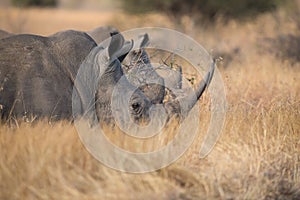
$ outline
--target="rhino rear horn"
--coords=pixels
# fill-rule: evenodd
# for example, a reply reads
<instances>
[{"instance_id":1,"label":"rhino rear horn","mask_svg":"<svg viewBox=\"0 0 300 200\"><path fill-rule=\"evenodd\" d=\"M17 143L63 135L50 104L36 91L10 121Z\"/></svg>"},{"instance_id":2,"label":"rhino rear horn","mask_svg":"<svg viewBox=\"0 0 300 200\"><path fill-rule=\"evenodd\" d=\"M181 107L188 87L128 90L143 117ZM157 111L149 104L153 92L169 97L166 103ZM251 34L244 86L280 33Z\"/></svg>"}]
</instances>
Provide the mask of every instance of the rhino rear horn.
<instances>
[{"instance_id":1,"label":"rhino rear horn","mask_svg":"<svg viewBox=\"0 0 300 200\"><path fill-rule=\"evenodd\" d=\"M148 46L149 42L149 36L146 32L145 34L139 36L137 41L136 42L135 47L139 48L143 48Z\"/></svg>"}]
</instances>

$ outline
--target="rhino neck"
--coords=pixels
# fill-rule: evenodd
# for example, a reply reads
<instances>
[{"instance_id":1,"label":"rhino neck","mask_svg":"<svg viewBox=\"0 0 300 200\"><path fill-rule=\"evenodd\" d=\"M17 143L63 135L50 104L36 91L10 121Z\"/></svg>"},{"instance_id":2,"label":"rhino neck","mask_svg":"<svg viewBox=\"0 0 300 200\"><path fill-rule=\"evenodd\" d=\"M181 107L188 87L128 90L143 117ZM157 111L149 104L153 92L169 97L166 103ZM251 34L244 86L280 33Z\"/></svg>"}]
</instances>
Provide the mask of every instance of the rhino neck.
<instances>
[{"instance_id":1,"label":"rhino neck","mask_svg":"<svg viewBox=\"0 0 300 200\"><path fill-rule=\"evenodd\" d=\"M116 65L120 64L116 61L111 63L111 66L108 66L105 70L100 76L99 78L97 88L96 86L95 103L96 113L100 122L104 121L106 123L111 123L113 119L111 108L112 100L112 96L115 86L116 86L123 75L123 72L121 68Z\"/></svg>"}]
</instances>

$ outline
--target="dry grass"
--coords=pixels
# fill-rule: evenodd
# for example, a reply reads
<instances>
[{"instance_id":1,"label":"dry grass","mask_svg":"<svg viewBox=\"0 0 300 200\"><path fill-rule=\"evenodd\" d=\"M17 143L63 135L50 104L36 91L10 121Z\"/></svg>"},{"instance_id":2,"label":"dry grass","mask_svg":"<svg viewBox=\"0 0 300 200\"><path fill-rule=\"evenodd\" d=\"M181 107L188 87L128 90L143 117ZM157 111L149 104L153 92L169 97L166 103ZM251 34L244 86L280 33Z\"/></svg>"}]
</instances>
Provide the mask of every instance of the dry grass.
<instances>
[{"instance_id":1,"label":"dry grass","mask_svg":"<svg viewBox=\"0 0 300 200\"><path fill-rule=\"evenodd\" d=\"M222 135L211 154L203 160L198 159L199 149L210 120L208 96L201 100L201 130L198 137L190 148L177 162L166 168L155 172L140 175L121 173L104 166L92 157L82 145L72 124L68 122L60 122L50 126L45 120L33 125L23 123L17 128L10 128L4 125L0 126L0 199L296 199L300 199L300 70L299 63L292 67L289 61L282 61L267 52L262 52L259 44L264 37L272 37L283 32L295 34L300 34L294 23L279 11L275 17L270 15L261 16L257 21L243 24L232 22L226 25L218 24L215 28L189 30L188 19L184 29L210 50L230 52L235 48L241 49L228 66L220 68L226 86L228 110ZM134 16L116 15L124 17L115 18L112 14L82 13L80 19L76 18L79 14L68 11L42 10L21 11L28 17L23 28L28 31L43 34L47 34L71 27L83 30L91 29L96 26L111 23L123 29L144 25L159 25L166 22L168 27L176 27L164 16L150 15L142 19ZM1 28L13 31L12 25L3 17L5 12L12 16L16 9L10 12L1 10ZM126 147L130 142L119 134L111 132L112 138L118 145ZM139 146L136 141L132 142L131 149L137 148L147 149L156 142L163 144L162 138ZM41 26L37 20L46 21L47 27ZM64 18L56 18L61 12ZM165 134L173 134L171 129ZM132 21L128 23L129 16Z\"/></svg>"}]
</instances>

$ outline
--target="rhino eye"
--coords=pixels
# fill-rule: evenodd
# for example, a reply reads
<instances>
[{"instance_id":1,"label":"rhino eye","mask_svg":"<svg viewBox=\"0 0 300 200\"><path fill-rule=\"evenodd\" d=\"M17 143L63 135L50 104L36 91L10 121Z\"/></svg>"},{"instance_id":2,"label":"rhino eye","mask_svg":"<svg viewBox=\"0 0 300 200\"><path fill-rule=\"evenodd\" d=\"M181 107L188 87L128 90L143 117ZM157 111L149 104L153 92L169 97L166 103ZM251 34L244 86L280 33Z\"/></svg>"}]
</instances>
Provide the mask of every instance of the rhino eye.
<instances>
[{"instance_id":1,"label":"rhino eye","mask_svg":"<svg viewBox=\"0 0 300 200\"><path fill-rule=\"evenodd\" d=\"M140 103L136 102L131 105L134 110L138 110L140 107L141 106Z\"/></svg>"}]
</instances>

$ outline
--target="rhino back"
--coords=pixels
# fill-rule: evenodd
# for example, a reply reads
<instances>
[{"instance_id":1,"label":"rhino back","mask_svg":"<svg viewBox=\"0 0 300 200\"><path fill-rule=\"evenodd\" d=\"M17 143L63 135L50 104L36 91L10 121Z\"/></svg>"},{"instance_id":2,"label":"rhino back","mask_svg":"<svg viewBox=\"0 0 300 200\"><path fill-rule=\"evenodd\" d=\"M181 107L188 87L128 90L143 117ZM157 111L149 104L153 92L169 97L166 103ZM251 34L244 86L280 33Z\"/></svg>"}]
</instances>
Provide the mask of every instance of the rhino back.
<instances>
[{"instance_id":1,"label":"rhino back","mask_svg":"<svg viewBox=\"0 0 300 200\"><path fill-rule=\"evenodd\" d=\"M74 31L68 31L60 33L48 37L44 37L32 35L17 35L0 40L0 102L2 109L2 117L41 117L48 117L57 119L66 118L70 118L72 113L71 102L74 78L81 63L96 44L90 37L83 33Z\"/></svg>"}]
</instances>

